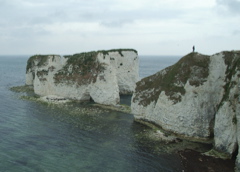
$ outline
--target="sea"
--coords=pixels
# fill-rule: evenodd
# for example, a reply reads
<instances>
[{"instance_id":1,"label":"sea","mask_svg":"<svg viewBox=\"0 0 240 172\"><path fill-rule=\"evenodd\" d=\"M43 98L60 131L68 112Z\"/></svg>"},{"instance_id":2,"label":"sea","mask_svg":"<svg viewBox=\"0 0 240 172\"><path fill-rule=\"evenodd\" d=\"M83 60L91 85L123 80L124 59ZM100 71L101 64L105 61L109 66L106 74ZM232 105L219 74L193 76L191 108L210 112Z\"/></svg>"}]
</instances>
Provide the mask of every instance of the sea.
<instances>
[{"instance_id":1,"label":"sea","mask_svg":"<svg viewBox=\"0 0 240 172\"><path fill-rule=\"evenodd\" d=\"M192 147L199 149L206 149L205 145L183 141L179 143L167 143L147 137L153 130L147 126L134 121L133 115L112 110L107 110L93 109L91 114L81 110L77 113L72 113L73 109L82 109L93 108L87 104L82 105L77 103L67 108L41 103L34 101L23 99L21 93L14 92L10 90L11 87L25 85L25 72L27 61L30 56L26 55L7 56L0 56L0 172L86 172L167 172L186 172L186 167L183 162L183 157L178 154L179 147L190 149ZM139 67L140 79L149 76L164 68L174 64L180 59L180 56L139 56L140 62ZM131 97L123 97L122 103L129 104Z\"/></svg>"}]
</instances>

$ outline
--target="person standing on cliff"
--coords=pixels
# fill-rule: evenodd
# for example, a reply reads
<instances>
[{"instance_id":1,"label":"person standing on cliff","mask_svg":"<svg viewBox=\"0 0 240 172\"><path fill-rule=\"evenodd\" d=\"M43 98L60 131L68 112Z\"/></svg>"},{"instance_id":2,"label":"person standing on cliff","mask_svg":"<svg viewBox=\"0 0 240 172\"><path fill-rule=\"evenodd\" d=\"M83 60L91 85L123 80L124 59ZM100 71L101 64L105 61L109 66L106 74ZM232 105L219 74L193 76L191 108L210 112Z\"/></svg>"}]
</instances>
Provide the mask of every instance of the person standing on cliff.
<instances>
[{"instance_id":1,"label":"person standing on cliff","mask_svg":"<svg viewBox=\"0 0 240 172\"><path fill-rule=\"evenodd\" d=\"M195 50L195 46L192 47L194 53Z\"/></svg>"}]
</instances>

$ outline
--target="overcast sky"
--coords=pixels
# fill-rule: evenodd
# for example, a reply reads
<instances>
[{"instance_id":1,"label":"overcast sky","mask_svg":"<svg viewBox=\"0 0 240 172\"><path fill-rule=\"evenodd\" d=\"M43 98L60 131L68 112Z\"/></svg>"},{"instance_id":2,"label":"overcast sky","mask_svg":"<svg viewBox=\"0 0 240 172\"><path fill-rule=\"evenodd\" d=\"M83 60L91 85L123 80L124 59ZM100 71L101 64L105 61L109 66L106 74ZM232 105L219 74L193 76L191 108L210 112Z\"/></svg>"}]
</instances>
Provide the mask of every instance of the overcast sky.
<instances>
[{"instance_id":1,"label":"overcast sky","mask_svg":"<svg viewBox=\"0 0 240 172\"><path fill-rule=\"evenodd\" d=\"M204 54L213 54L225 50L240 50L240 0L177 0L0 0L0 54L4 55L9 54L70 54L95 50L118 48L135 48L139 53L139 55L184 55L192 51L192 46L195 45L197 51Z\"/></svg>"}]
</instances>

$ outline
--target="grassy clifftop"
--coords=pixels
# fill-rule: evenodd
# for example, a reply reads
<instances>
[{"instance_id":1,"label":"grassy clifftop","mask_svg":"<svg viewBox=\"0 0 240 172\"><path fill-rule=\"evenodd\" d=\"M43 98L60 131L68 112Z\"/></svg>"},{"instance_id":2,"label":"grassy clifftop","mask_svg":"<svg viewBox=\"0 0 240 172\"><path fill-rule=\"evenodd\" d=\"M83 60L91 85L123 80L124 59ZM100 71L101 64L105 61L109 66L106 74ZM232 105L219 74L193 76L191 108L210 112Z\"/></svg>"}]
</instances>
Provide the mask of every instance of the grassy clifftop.
<instances>
[{"instance_id":1,"label":"grassy clifftop","mask_svg":"<svg viewBox=\"0 0 240 172\"><path fill-rule=\"evenodd\" d=\"M132 51L136 53L137 54L139 53L134 49L112 49L110 50L101 50L97 52L100 53L104 53L102 54L106 55L111 52L117 52L122 56L123 56L122 51Z\"/></svg>"},{"instance_id":2,"label":"grassy clifftop","mask_svg":"<svg viewBox=\"0 0 240 172\"><path fill-rule=\"evenodd\" d=\"M94 51L90 52L71 55L69 56L65 56L66 59L67 57L67 62L65 66L55 74L54 79L56 84L64 83L66 84L70 84L77 83L77 85L81 85L88 84L92 82L96 82L96 79L99 73L103 72L104 68L104 64L99 63L96 58L97 58L97 56L98 52Z\"/></svg>"},{"instance_id":3,"label":"grassy clifftop","mask_svg":"<svg viewBox=\"0 0 240 172\"><path fill-rule=\"evenodd\" d=\"M39 67L43 66L46 62L48 58L48 55L35 55L33 56L32 56L28 59L26 68L26 72L31 68L34 66L35 66L35 62L37 62L36 66L37 65Z\"/></svg>"},{"instance_id":4,"label":"grassy clifftop","mask_svg":"<svg viewBox=\"0 0 240 172\"><path fill-rule=\"evenodd\" d=\"M137 51L133 49L113 49L109 50L104 50L87 52L71 55L65 56L63 57L67 58L67 62L65 66L59 71L55 74L54 79L56 84L64 83L66 84L70 84L77 83L77 85L82 85L96 82L97 76L105 70L105 64L103 63L99 63L97 59L98 54L101 53L104 55L108 55L108 53L113 52L117 52L122 56L123 56L122 52L125 51L133 51L137 54ZM99 79L105 80L104 76L103 76Z\"/></svg>"},{"instance_id":5,"label":"grassy clifftop","mask_svg":"<svg viewBox=\"0 0 240 172\"><path fill-rule=\"evenodd\" d=\"M181 101L181 95L185 94L184 86L188 80L190 85L199 86L203 84L206 80L209 74L209 68L208 68L210 60L209 56L204 55L196 53L190 53L182 58L175 64L151 76L145 78L138 82L136 87L135 96L133 102L139 101L139 104L146 106L152 102L156 102L161 92L164 91L167 96L175 103Z\"/></svg>"},{"instance_id":6,"label":"grassy clifftop","mask_svg":"<svg viewBox=\"0 0 240 172\"><path fill-rule=\"evenodd\" d=\"M34 67L34 66L41 67L45 65L46 65L47 61L49 58L49 57L53 57L53 59L52 59L53 61L55 56L60 56L58 55L50 54L48 55L34 55L29 58L27 62L26 71L26 72L30 69Z\"/></svg>"},{"instance_id":7,"label":"grassy clifftop","mask_svg":"<svg viewBox=\"0 0 240 172\"><path fill-rule=\"evenodd\" d=\"M84 58L86 62L87 61L89 57L89 59L93 59L91 58L97 56L98 53L102 53L102 54L106 55L111 52L117 52L122 56L123 56L122 51L132 51L136 53L137 54L138 52L134 49L113 49L109 50L103 50L87 52L71 55L67 55L64 57L69 58L69 63L74 63L77 58ZM38 54L40 55L34 55L29 58L27 62L26 71L26 72L35 65L39 67L44 66L47 61L47 58L48 60L49 56L53 56L54 57L56 55L42 55Z\"/></svg>"},{"instance_id":8,"label":"grassy clifftop","mask_svg":"<svg viewBox=\"0 0 240 172\"><path fill-rule=\"evenodd\" d=\"M97 59L96 60L98 54L101 53L105 56L112 52L117 52L122 56L124 56L122 51L132 51L136 53L137 53L137 51L133 49L113 49L109 50L103 50L87 52L64 56L67 60L66 65L60 70L55 74L54 78L55 84L65 83L66 84L70 84L77 83L77 85L88 84L92 82L95 82L97 77L100 73L104 71L105 67L105 64L101 63L99 63ZM47 62L50 56L53 56L53 60L54 59L54 55L34 55L29 58L27 62L26 73L27 73L29 69L31 69L35 67L41 67L47 64ZM100 78L104 80L104 76ZM41 74L43 73L39 73L39 75Z\"/></svg>"}]
</instances>

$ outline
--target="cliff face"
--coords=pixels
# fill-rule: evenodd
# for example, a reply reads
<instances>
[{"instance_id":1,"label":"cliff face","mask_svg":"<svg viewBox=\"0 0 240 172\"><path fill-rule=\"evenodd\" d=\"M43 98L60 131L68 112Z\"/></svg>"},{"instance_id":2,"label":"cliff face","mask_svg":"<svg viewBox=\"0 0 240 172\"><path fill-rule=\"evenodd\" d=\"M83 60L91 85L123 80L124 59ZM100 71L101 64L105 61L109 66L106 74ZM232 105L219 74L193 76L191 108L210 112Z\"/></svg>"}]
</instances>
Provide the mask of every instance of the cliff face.
<instances>
[{"instance_id":1,"label":"cliff face","mask_svg":"<svg viewBox=\"0 0 240 172\"><path fill-rule=\"evenodd\" d=\"M34 85L34 92L39 95L43 96L54 95L67 98L81 100L90 100L91 97L96 102L101 104L114 105L119 103L119 94L128 94L132 93L135 87L135 84L138 80L138 56L136 51L131 49L122 50L118 50L100 51L76 54L62 57L57 55L37 55L29 58L26 70L26 85Z\"/></svg>"},{"instance_id":2,"label":"cliff face","mask_svg":"<svg viewBox=\"0 0 240 172\"><path fill-rule=\"evenodd\" d=\"M214 141L215 149L230 155L236 150L239 142L239 122L239 113L240 61L240 51L233 51L231 52L222 52L211 56L207 56L196 53L191 53L179 60L176 64L165 69L153 75L143 79L137 83L136 89L133 95L131 108L136 119L145 120L158 124L164 129L183 135L190 137L201 138L208 138L214 136Z\"/></svg>"},{"instance_id":3,"label":"cliff face","mask_svg":"<svg viewBox=\"0 0 240 172\"><path fill-rule=\"evenodd\" d=\"M236 112L237 120L237 137L238 147L240 146L240 121L239 123L240 119L240 95L239 97L238 104L236 110L237 108ZM240 149L238 148L238 152L236 164L236 168L239 172L240 170ZM238 92L240 92L240 87L237 88L239 89Z\"/></svg>"}]
</instances>

